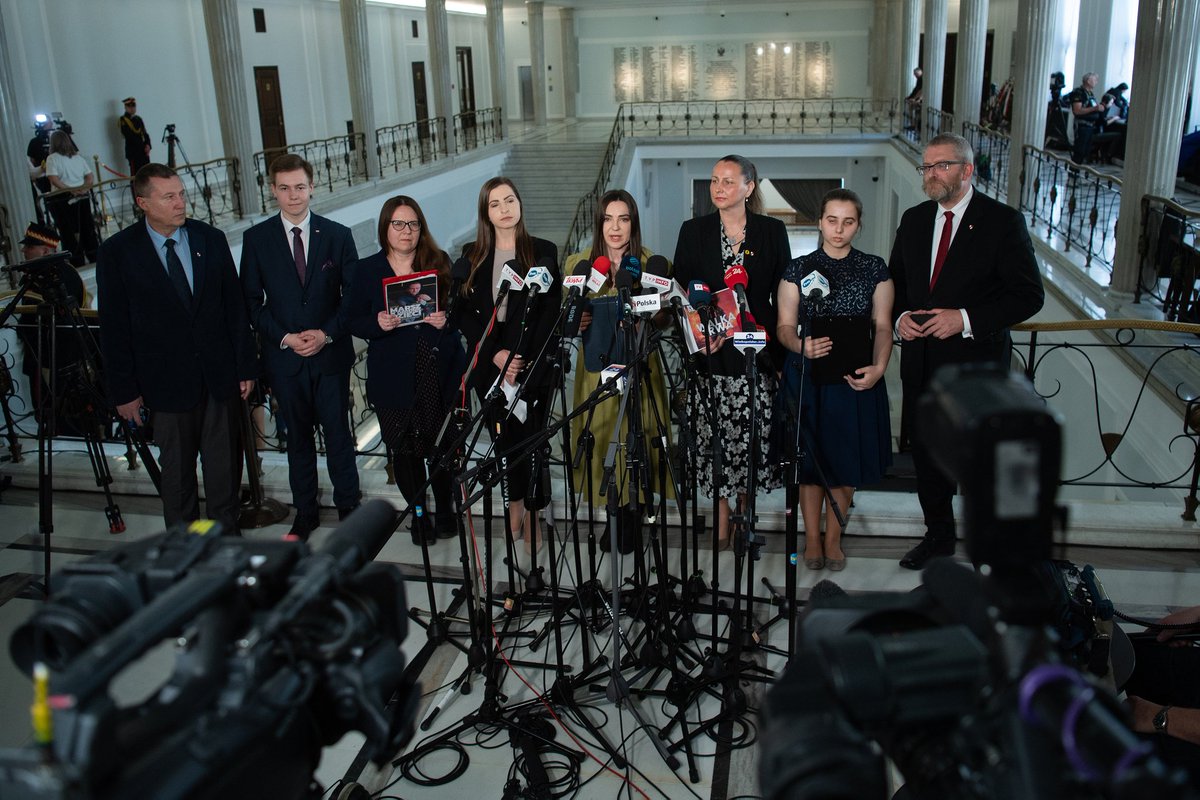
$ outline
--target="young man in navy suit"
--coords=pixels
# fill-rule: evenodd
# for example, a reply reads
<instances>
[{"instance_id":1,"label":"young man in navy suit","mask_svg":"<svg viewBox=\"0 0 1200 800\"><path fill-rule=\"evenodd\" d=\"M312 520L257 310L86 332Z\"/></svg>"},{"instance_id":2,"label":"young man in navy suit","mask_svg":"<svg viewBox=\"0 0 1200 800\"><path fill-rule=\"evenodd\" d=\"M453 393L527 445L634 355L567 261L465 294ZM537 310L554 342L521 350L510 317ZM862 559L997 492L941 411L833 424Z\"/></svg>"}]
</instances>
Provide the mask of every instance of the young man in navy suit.
<instances>
[{"instance_id":1,"label":"young man in navy suit","mask_svg":"<svg viewBox=\"0 0 1200 800\"><path fill-rule=\"evenodd\" d=\"M1032 317L1044 303L1044 289L1024 218L1017 210L972 189L973 151L966 139L953 134L940 134L928 142L919 171L923 177L923 190L929 200L905 211L897 232L888 267L895 284L896 331L902 341L901 372L905 415L914 421L917 401L939 366L952 363L991 362L1009 363L1011 346L1010 327ZM951 503L956 485L935 466L918 430L912 436L913 458L919 497L927 528L924 539L901 559L901 567L920 570L932 557L953 555L955 547L955 524Z\"/></svg>"},{"instance_id":2,"label":"young man in navy suit","mask_svg":"<svg viewBox=\"0 0 1200 800\"><path fill-rule=\"evenodd\" d=\"M236 422L239 405L252 390L256 371L252 336L234 262L225 235L213 226L188 218L183 183L169 166L152 163L141 168L133 180L133 193L146 218L105 240L99 251L96 269L103 364L109 398L120 416L136 426L150 421L160 450L161 493L167 525L200 518L195 458L202 458L207 516L237 534L241 453Z\"/></svg>"},{"instance_id":3,"label":"young man in navy suit","mask_svg":"<svg viewBox=\"0 0 1200 800\"><path fill-rule=\"evenodd\" d=\"M343 321L343 297L348 294L358 256L349 228L310 212L313 175L311 164L295 154L277 156L269 168L270 188L281 212L247 230L243 238L241 276L251 321L259 336L267 377L287 429L289 477L296 514L288 536L305 540L318 525L318 488L315 428L319 423L323 431L334 502L342 519L359 505L360 495L354 441L349 424L349 380L354 358L353 343Z\"/></svg>"}]
</instances>

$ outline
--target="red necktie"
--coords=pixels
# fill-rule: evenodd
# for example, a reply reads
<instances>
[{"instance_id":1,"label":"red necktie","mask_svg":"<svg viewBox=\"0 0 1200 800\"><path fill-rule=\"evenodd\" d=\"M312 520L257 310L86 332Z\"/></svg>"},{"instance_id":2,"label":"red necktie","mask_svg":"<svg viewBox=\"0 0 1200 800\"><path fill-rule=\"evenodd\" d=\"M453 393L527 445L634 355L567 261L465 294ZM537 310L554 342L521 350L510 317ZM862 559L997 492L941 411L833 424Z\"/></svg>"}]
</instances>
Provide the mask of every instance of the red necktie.
<instances>
[{"instance_id":1,"label":"red necktie","mask_svg":"<svg viewBox=\"0 0 1200 800\"><path fill-rule=\"evenodd\" d=\"M939 277L951 243L953 228L953 211L944 212L945 221L938 246L933 271L929 285L930 291L932 291Z\"/></svg>"},{"instance_id":2,"label":"red necktie","mask_svg":"<svg viewBox=\"0 0 1200 800\"><path fill-rule=\"evenodd\" d=\"M299 227L292 227L293 241L293 253L298 276L301 286L305 285L306 273L306 262L303 241L301 235L303 230ZM943 253L939 249L939 264Z\"/></svg>"}]
</instances>

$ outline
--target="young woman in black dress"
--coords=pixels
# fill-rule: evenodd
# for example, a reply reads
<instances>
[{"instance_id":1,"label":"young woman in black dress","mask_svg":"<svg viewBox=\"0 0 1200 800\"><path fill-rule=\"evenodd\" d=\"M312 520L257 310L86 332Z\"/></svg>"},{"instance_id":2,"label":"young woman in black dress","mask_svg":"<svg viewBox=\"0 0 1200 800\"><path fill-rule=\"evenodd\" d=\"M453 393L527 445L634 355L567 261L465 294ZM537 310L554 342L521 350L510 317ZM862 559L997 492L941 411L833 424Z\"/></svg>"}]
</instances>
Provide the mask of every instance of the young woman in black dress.
<instances>
[{"instance_id":1,"label":"young woman in black dress","mask_svg":"<svg viewBox=\"0 0 1200 800\"><path fill-rule=\"evenodd\" d=\"M383 250L358 262L347 312L350 332L368 341L366 396L378 417L382 439L388 451L399 490L409 504L423 502L416 492L426 480L426 458L430 455L443 422L454 402L465 364L465 353L456 330L450 329L445 310L451 261L435 242L419 204L409 196L396 196L384 202L378 221L378 239ZM438 310L416 324L403 326L385 305L383 279L402 276L437 269ZM412 534L415 545L456 534L451 476L441 470L433 476L432 486L436 509L436 528L426 516L412 518Z\"/></svg>"},{"instance_id":2,"label":"young woman in black dress","mask_svg":"<svg viewBox=\"0 0 1200 800\"><path fill-rule=\"evenodd\" d=\"M856 193L845 189L835 189L824 195L819 223L822 244L815 252L793 260L777 290L778 339L790 352L785 369L784 386L793 407L799 393L802 423L812 445L801 476L800 505L805 531L804 563L810 569L844 570L846 558L841 542L842 529L832 508L826 508L824 540L819 532L825 492L812 465L814 458L821 459L824 475L843 514L848 513L855 488L879 482L891 461L890 414L884 375L893 348L892 307L895 291L884 260L852 248L852 242L861 227L862 204ZM813 316L870 318L875 333L871 362L844 377L842 383L815 386L811 378L812 360L828 357L835 343L828 337L814 338L806 334ZM801 296L799 282L815 269L820 269L831 282L828 297L815 301ZM804 387L798 387L802 357L809 360L804 365ZM803 325L803 341L797 333L798 325Z\"/></svg>"},{"instance_id":3,"label":"young woman in black dress","mask_svg":"<svg viewBox=\"0 0 1200 800\"><path fill-rule=\"evenodd\" d=\"M488 429L497 431L496 454L503 455L528 437L542 429L555 376L546 359L537 357L556 348L551 339L561 297L561 281L557 260L557 247L551 242L530 236L526 228L520 196L511 179L497 176L484 183L479 194L476 239L462 250L473 266L464 287L458 323L467 341L467 350L474 365L469 382L481 401L501 376L500 371L508 362L502 381L513 386L523 384L527 415L523 421L503 407ZM535 512L545 507L550 499L538 474L539 458L528 458L507 468L510 529L515 537L524 536L526 550L535 549L538 538ZM526 291L511 291L497 310L498 285L503 266L510 261L516 262L516 271L523 276L537 263L547 267L553 275L552 290L535 298ZM489 331L494 311L496 320Z\"/></svg>"}]
</instances>

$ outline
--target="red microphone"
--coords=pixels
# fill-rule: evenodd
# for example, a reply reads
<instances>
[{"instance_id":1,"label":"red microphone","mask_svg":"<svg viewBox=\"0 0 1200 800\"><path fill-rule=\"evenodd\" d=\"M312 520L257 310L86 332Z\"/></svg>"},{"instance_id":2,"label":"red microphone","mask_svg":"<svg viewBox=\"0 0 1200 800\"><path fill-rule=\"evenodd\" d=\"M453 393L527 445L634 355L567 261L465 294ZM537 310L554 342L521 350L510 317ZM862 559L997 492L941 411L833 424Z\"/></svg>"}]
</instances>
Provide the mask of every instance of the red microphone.
<instances>
[{"instance_id":1,"label":"red microphone","mask_svg":"<svg viewBox=\"0 0 1200 800\"><path fill-rule=\"evenodd\" d=\"M724 272L724 281L727 287L734 291L741 317L742 331L756 330L757 326L749 321L749 308L746 293L746 287L748 283L748 274L743 266L734 264Z\"/></svg>"},{"instance_id":2,"label":"red microphone","mask_svg":"<svg viewBox=\"0 0 1200 800\"><path fill-rule=\"evenodd\" d=\"M597 292L604 283L611 268L611 260L606 256L601 256L593 261L592 266L591 273L587 283L588 290L593 293Z\"/></svg>"}]
</instances>

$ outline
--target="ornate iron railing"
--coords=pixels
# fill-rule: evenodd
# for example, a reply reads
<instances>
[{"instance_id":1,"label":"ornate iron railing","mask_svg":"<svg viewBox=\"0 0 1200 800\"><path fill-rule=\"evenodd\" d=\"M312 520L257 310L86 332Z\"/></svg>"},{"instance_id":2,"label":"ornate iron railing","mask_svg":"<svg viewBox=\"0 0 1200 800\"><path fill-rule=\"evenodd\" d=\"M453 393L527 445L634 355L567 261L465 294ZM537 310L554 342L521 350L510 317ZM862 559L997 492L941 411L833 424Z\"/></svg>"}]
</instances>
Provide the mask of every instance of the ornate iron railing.
<instances>
[{"instance_id":1,"label":"ornate iron railing","mask_svg":"<svg viewBox=\"0 0 1200 800\"><path fill-rule=\"evenodd\" d=\"M1052 323L1027 323L1017 326L1014 353L1041 395L1066 418L1069 448L1064 448L1063 486L1104 487L1122 490L1127 499L1138 499L1143 490L1186 490L1183 520L1194 520L1197 503L1197 479L1200 474L1200 347L1200 325L1138 320L1086 320ZM1141 383L1136 392L1114 388L1111 382L1097 380L1098 374L1122 369ZM1171 407L1176 423L1164 419L1159 400ZM1138 332L1155 332L1145 344L1137 341ZM1095 437L1088 441L1085 432L1094 431ZM1125 443L1136 437L1136 445Z\"/></svg>"},{"instance_id":2,"label":"ornate iron railing","mask_svg":"<svg viewBox=\"0 0 1200 800\"><path fill-rule=\"evenodd\" d=\"M1200 212L1183 206L1171 199L1147 195L1142 198L1141 228L1139 242L1139 278L1135 294L1135 302L1140 302L1144 293L1159 303L1165 319L1173 321L1200 322L1196 282L1200 272Z\"/></svg>"},{"instance_id":3,"label":"ornate iron railing","mask_svg":"<svg viewBox=\"0 0 1200 800\"><path fill-rule=\"evenodd\" d=\"M897 130L897 101L868 98L827 98L821 99L735 100L717 101L643 102L622 103L617 114L625 135L639 136L782 134L893 133Z\"/></svg>"},{"instance_id":4,"label":"ornate iron railing","mask_svg":"<svg viewBox=\"0 0 1200 800\"><path fill-rule=\"evenodd\" d=\"M955 133L955 118L953 114L937 108L925 108L925 141L943 133Z\"/></svg>"},{"instance_id":5,"label":"ornate iron railing","mask_svg":"<svg viewBox=\"0 0 1200 800\"><path fill-rule=\"evenodd\" d=\"M1116 223L1120 208L1121 180L1117 176L1103 174L1089 167L1076 165L1069 158L1026 145L1023 150L1023 178L1020 208L1031 213L1035 224L1043 224L1047 238L1057 237L1065 252L1078 251L1082 253L1087 268L1098 267L1111 276L1115 247Z\"/></svg>"},{"instance_id":6,"label":"ornate iron railing","mask_svg":"<svg viewBox=\"0 0 1200 800\"><path fill-rule=\"evenodd\" d=\"M459 114L453 116L453 129L456 154L500 141L503 137L501 110L498 106Z\"/></svg>"},{"instance_id":7,"label":"ornate iron railing","mask_svg":"<svg viewBox=\"0 0 1200 800\"><path fill-rule=\"evenodd\" d=\"M1009 171L1011 141L1008 135L985 126L965 121L962 124L962 134L971 144L974 151L975 163L974 185L992 197L1002 201L1006 200Z\"/></svg>"},{"instance_id":8,"label":"ornate iron railing","mask_svg":"<svg viewBox=\"0 0 1200 800\"><path fill-rule=\"evenodd\" d=\"M432 162L448 156L445 118L438 117L379 128L375 131L376 147L380 162L381 173L386 175L389 171L398 173L401 169Z\"/></svg>"},{"instance_id":9,"label":"ornate iron railing","mask_svg":"<svg viewBox=\"0 0 1200 800\"><path fill-rule=\"evenodd\" d=\"M331 191L338 185L350 186L367 178L367 165L366 138L364 133L354 133L289 145L282 148L260 151L253 155L256 181L260 198L261 211L266 214L270 194L268 172L270 162L275 158L286 153L300 155L312 165L314 172L313 185Z\"/></svg>"},{"instance_id":10,"label":"ornate iron railing","mask_svg":"<svg viewBox=\"0 0 1200 800\"><path fill-rule=\"evenodd\" d=\"M918 145L925 140L924 130L926 122L925 114L923 112L923 104L918 100L911 100L905 99L901 101L901 112L902 116L900 133L905 140Z\"/></svg>"},{"instance_id":11,"label":"ornate iron railing","mask_svg":"<svg viewBox=\"0 0 1200 800\"><path fill-rule=\"evenodd\" d=\"M591 191L582 197L578 203L562 252L572 253L581 251L587 242L592 230L592 222L599 199L606 189L624 134L623 119L619 114L611 130L597 179Z\"/></svg>"}]
</instances>

